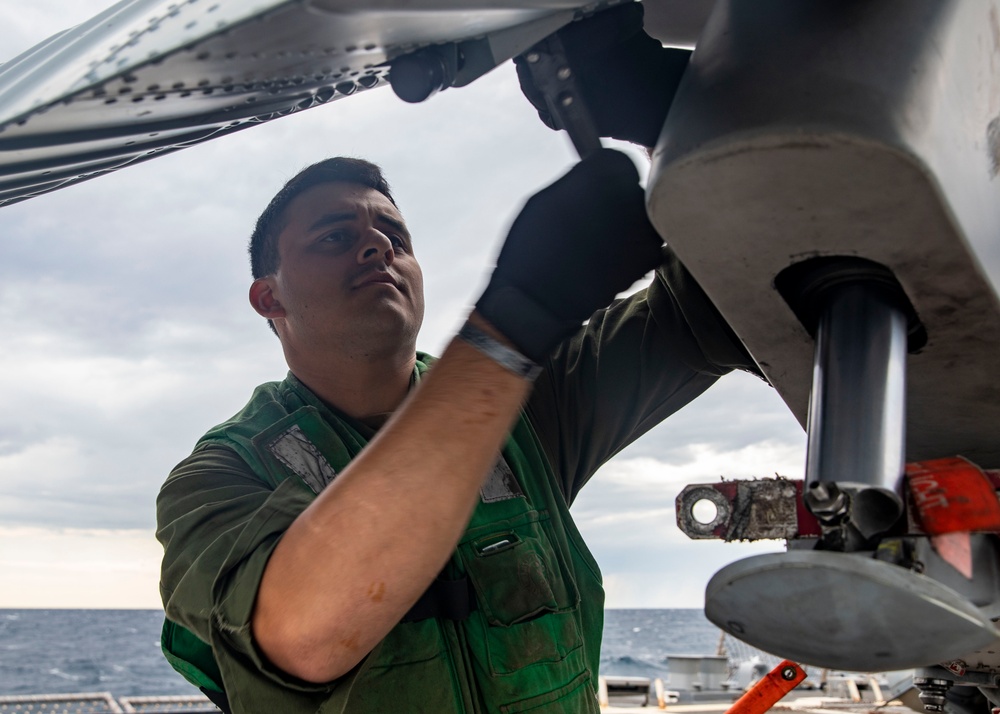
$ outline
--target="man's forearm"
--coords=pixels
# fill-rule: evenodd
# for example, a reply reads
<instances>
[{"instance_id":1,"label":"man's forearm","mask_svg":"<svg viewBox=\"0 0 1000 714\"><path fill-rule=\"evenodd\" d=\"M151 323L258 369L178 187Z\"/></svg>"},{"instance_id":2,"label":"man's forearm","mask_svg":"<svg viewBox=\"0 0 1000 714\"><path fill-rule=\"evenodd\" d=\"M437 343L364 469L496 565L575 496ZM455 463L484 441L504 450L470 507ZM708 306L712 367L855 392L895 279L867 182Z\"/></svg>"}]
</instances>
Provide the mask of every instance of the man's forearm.
<instances>
[{"instance_id":1,"label":"man's forearm","mask_svg":"<svg viewBox=\"0 0 1000 714\"><path fill-rule=\"evenodd\" d=\"M297 677L314 682L330 681L349 671L394 627L434 579L453 551L474 509L483 479L495 461L521 405L530 390L529 382L511 373L465 343L455 339L428 375L369 445L292 524L271 556L259 587L252 622L255 641L274 664Z\"/></svg>"}]
</instances>

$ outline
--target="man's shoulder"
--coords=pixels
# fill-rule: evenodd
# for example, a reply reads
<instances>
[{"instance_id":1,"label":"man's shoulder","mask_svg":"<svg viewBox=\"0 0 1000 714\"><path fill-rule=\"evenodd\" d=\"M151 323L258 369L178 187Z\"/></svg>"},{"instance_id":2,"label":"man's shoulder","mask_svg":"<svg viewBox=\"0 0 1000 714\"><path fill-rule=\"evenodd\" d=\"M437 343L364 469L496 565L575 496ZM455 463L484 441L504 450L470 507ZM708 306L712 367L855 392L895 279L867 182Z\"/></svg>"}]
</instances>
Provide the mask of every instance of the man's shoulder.
<instances>
[{"instance_id":1,"label":"man's shoulder","mask_svg":"<svg viewBox=\"0 0 1000 714\"><path fill-rule=\"evenodd\" d=\"M170 474L173 479L179 471L204 470L223 472L241 472L252 471L257 460L253 441L258 434L292 414L303 406L302 400L294 388L293 379L290 375L283 380L263 383L255 388L246 404L232 416L207 430L196 442L191 454L181 461Z\"/></svg>"},{"instance_id":2,"label":"man's shoulder","mask_svg":"<svg viewBox=\"0 0 1000 714\"><path fill-rule=\"evenodd\" d=\"M282 391L281 386L285 380L280 381L271 381L260 384L254 387L248 400L240 409L231 416L216 425L213 429L228 423L244 419L257 408L262 403L274 401L280 401L280 396Z\"/></svg>"},{"instance_id":3,"label":"man's shoulder","mask_svg":"<svg viewBox=\"0 0 1000 714\"><path fill-rule=\"evenodd\" d=\"M196 442L193 451L197 452L209 446L224 446L234 450L245 458L245 450L249 448L256 435L304 406L305 402L295 387L294 379L290 374L285 380L269 382L258 385L245 405L235 414L207 430Z\"/></svg>"},{"instance_id":4,"label":"man's shoulder","mask_svg":"<svg viewBox=\"0 0 1000 714\"><path fill-rule=\"evenodd\" d=\"M293 377L290 375L283 380L262 383L255 388L246 404L232 416L209 429L199 440L198 444L220 438L234 431L243 431L245 427L251 429L259 428L282 418L300 408L305 404L295 388Z\"/></svg>"}]
</instances>

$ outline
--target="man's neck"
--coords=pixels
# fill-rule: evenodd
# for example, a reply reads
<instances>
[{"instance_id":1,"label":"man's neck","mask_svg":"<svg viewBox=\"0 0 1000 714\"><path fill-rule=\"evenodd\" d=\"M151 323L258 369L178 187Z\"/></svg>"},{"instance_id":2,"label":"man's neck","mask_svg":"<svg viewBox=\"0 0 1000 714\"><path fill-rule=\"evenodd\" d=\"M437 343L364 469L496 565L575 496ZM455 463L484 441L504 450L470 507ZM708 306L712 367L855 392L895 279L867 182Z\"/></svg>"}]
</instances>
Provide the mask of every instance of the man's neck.
<instances>
[{"instance_id":1,"label":"man's neck","mask_svg":"<svg viewBox=\"0 0 1000 714\"><path fill-rule=\"evenodd\" d=\"M334 363L312 364L289 360L289 367L294 375L323 401L335 407L349 416L363 422L377 416L395 411L408 393L415 364L415 350L404 354L378 359L341 357Z\"/></svg>"}]
</instances>

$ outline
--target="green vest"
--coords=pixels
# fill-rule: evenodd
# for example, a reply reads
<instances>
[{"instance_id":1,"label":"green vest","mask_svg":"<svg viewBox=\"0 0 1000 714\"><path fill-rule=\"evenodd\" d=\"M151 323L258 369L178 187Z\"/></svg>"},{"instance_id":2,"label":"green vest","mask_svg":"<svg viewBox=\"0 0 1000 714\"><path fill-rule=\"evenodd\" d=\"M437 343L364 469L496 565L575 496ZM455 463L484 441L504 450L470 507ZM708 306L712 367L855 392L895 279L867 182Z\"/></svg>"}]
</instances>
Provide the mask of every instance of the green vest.
<instances>
[{"instance_id":1,"label":"green vest","mask_svg":"<svg viewBox=\"0 0 1000 714\"><path fill-rule=\"evenodd\" d=\"M465 620L431 618L397 624L356 669L314 696L298 690L288 696L315 701L317 712L371 713L392 711L411 712L598 712L596 690L603 622L603 592L599 570L575 526L534 430L523 413L511 434L500 461L483 488L480 502L444 573L447 579L470 578L478 606ZM247 406L231 420L211 430L198 442L225 446L237 452L259 478L273 488L290 477L299 479L317 494L367 443L352 421L331 411L291 375L286 381L259 386ZM254 709L226 679L226 663L217 664L208 646L180 625L166 621L162 645L169 662L194 685L218 692L224 683L234 711ZM418 353L417 379L433 360ZM312 706L300 699L296 711Z\"/></svg>"}]
</instances>

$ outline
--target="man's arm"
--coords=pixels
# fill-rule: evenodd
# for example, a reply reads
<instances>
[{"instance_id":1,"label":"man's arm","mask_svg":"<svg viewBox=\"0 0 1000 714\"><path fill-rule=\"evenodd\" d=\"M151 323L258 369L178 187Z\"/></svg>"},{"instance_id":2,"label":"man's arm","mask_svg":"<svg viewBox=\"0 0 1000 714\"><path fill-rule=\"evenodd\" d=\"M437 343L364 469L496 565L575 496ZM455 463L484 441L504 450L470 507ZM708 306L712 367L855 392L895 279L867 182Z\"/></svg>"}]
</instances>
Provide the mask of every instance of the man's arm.
<instances>
[{"instance_id":1,"label":"man's arm","mask_svg":"<svg viewBox=\"0 0 1000 714\"><path fill-rule=\"evenodd\" d=\"M648 287L597 312L573 338L564 342L547 362L547 368L537 381L525 409L557 474L567 502L572 503L579 490L607 459L707 390L718 378L734 368L757 372L757 366L718 311L671 251L665 247L662 262Z\"/></svg>"},{"instance_id":2,"label":"man's arm","mask_svg":"<svg viewBox=\"0 0 1000 714\"><path fill-rule=\"evenodd\" d=\"M707 389L719 376L734 368L761 374L751 356L691 276L670 250L664 247L664 258L649 289L594 315L586 329L563 343L538 381L527 408L549 459L555 466L568 503L605 460ZM692 54L686 50L665 47L643 31L643 4L629 1L567 25L557 32L599 134L653 148ZM522 91L548 127L556 128L543 95L536 86L524 56L514 58Z\"/></svg>"},{"instance_id":3,"label":"man's arm","mask_svg":"<svg viewBox=\"0 0 1000 714\"><path fill-rule=\"evenodd\" d=\"M253 635L259 647L277 667L306 681L325 683L349 671L395 626L429 585L451 555L474 509L484 476L492 466L531 384L459 340L455 340L408 400L365 449L293 523L274 550L261 581L252 620ZM474 315L481 328L491 329Z\"/></svg>"}]
</instances>

